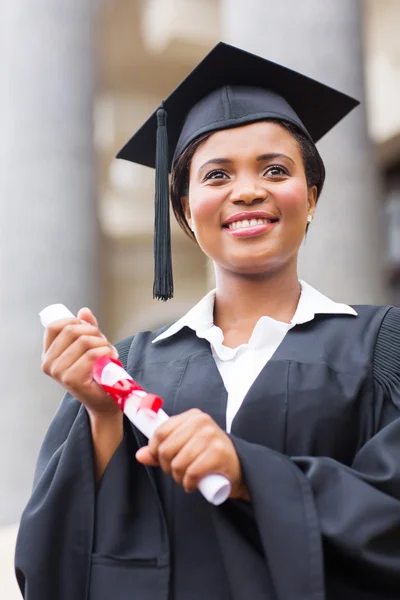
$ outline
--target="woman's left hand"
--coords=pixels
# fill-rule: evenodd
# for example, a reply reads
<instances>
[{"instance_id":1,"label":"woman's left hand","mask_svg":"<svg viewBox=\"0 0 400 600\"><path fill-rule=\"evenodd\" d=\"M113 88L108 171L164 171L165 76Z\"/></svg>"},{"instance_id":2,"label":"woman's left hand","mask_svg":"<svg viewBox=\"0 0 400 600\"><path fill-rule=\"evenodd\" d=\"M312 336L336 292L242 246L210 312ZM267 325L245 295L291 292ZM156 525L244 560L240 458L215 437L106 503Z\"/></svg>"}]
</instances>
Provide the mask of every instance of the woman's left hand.
<instances>
[{"instance_id":1,"label":"woman's left hand","mask_svg":"<svg viewBox=\"0 0 400 600\"><path fill-rule=\"evenodd\" d=\"M199 482L204 476L211 474L222 474L230 481L232 488L230 497L249 501L249 496L247 488L243 480L240 462L234 446L230 438L215 422L209 415L197 409L192 409L186 412L172 417L158 428L147 446L143 447L136 452L136 457L139 462L148 466L160 466L166 474L171 474L177 483L183 486L186 492L190 493L196 490Z\"/></svg>"}]
</instances>

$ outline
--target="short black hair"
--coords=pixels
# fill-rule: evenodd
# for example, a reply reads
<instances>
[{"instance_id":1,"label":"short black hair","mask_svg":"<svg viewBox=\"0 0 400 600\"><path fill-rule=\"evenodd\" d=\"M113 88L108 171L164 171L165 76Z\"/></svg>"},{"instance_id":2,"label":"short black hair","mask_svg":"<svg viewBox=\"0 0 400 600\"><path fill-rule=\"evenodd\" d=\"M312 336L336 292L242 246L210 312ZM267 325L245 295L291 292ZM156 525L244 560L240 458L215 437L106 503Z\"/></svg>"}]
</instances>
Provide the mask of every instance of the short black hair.
<instances>
[{"instance_id":1,"label":"short black hair","mask_svg":"<svg viewBox=\"0 0 400 600\"><path fill-rule=\"evenodd\" d=\"M207 133L191 142L178 159L175 164L172 171L170 188L172 208L176 219L183 230L191 239L195 240L195 236L191 230L185 216L185 209L182 202L182 197L187 197L189 190L189 178L191 161L198 147L210 137L214 133ZM312 140L300 129L291 123L276 119L268 119L269 122L275 122L289 132L298 143L301 153L308 187L316 186L317 192L317 202L321 194L325 179L325 169L324 164L316 146Z\"/></svg>"}]
</instances>

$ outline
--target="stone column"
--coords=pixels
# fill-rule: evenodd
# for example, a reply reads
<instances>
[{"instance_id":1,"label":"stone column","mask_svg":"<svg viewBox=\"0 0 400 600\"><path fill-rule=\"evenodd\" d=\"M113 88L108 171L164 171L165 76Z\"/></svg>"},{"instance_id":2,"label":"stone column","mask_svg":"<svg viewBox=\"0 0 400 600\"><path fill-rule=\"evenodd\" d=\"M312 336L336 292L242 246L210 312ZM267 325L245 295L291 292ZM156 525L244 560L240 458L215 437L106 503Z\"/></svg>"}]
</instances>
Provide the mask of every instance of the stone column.
<instances>
[{"instance_id":1,"label":"stone column","mask_svg":"<svg viewBox=\"0 0 400 600\"><path fill-rule=\"evenodd\" d=\"M375 166L367 131L364 86L364 64L362 30L362 2L358 0L283 0L276 2L269 0L221 0L223 39L227 41L301 72L356 97L362 101L362 107L358 108L321 141L319 148L327 169L326 187L321 197L316 216L301 254L300 276L332 298L349 303L378 303L384 301L384 289L382 280L381 227L381 211Z\"/></svg>"},{"instance_id":2,"label":"stone column","mask_svg":"<svg viewBox=\"0 0 400 600\"><path fill-rule=\"evenodd\" d=\"M0 448L0 525L17 521L30 492L33 470L41 440L62 395L62 390L40 372L42 332L37 313L47 304L63 302L75 312L82 305L98 308L98 232L95 213L95 161L93 145L93 101L96 75L94 37L96 0L69 0L65 2L50 0L3 0L0 4L0 46L1 54L0 79L0 275L0 371L1 393Z\"/></svg>"}]
</instances>

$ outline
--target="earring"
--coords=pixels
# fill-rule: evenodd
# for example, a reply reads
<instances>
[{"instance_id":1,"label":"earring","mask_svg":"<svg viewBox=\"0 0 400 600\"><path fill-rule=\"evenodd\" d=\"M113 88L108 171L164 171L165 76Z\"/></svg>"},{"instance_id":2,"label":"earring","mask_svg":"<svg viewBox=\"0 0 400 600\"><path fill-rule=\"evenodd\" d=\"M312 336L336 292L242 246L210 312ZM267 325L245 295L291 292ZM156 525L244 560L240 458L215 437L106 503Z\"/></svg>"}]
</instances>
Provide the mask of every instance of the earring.
<instances>
[{"instance_id":1,"label":"earring","mask_svg":"<svg viewBox=\"0 0 400 600\"><path fill-rule=\"evenodd\" d=\"M307 218L307 222L310 223L311 223L313 219L312 215L309 214Z\"/></svg>"}]
</instances>

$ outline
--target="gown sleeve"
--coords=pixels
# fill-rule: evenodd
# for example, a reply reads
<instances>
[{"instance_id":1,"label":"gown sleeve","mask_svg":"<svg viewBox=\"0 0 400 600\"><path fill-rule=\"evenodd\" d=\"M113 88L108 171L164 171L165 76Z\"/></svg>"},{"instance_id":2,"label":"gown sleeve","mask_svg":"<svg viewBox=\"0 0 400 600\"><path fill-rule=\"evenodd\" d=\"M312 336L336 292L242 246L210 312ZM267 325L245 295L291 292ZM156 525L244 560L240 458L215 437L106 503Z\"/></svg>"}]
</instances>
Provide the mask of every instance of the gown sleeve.
<instances>
[{"instance_id":1,"label":"gown sleeve","mask_svg":"<svg viewBox=\"0 0 400 600\"><path fill-rule=\"evenodd\" d=\"M376 341L373 369L375 385L375 404L378 424L375 435L359 450L349 467L327 457L288 457L270 449L232 436L239 456L252 501L253 514L257 524L265 557L268 563L277 597L287 600L358 599L378 600L400 598L400 309L392 308L386 313Z\"/></svg>"},{"instance_id":2,"label":"gown sleeve","mask_svg":"<svg viewBox=\"0 0 400 600\"><path fill-rule=\"evenodd\" d=\"M96 492L92 444L88 415L83 405L67 393L64 397L44 439L40 452L35 473L32 494L22 516L17 541L15 560L16 575L22 595L27 600L82 600L87 598L88 577L90 566L95 517ZM116 344L122 362L126 360L132 337Z\"/></svg>"}]
</instances>

